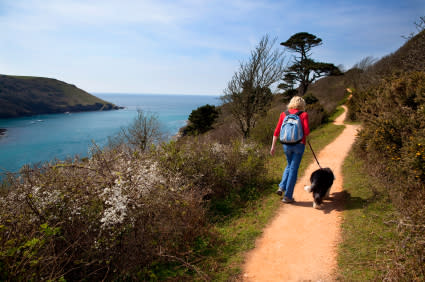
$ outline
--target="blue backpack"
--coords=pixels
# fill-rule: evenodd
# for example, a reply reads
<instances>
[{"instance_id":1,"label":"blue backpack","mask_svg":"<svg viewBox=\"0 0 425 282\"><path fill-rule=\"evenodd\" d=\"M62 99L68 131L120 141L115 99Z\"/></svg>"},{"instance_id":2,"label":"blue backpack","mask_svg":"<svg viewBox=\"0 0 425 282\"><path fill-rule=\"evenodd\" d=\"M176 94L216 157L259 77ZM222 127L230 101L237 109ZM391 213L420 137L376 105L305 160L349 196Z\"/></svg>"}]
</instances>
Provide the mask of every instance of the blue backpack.
<instances>
[{"instance_id":1,"label":"blue backpack","mask_svg":"<svg viewBox=\"0 0 425 282\"><path fill-rule=\"evenodd\" d=\"M283 121L280 132L280 137L279 139L282 144L296 144L300 142L302 140L303 136L303 129L300 117L298 116L304 111L298 111L298 112L294 114L290 114L289 111L284 112L286 115Z\"/></svg>"}]
</instances>

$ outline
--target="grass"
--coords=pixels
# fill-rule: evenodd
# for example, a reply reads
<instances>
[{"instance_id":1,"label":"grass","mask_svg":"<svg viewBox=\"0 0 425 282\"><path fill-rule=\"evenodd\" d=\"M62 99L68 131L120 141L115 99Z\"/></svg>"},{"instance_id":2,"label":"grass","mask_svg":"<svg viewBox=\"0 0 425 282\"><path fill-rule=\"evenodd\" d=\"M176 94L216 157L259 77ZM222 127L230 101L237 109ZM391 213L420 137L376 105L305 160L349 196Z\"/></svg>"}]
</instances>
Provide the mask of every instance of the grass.
<instances>
[{"instance_id":1,"label":"grass","mask_svg":"<svg viewBox=\"0 0 425 282\"><path fill-rule=\"evenodd\" d=\"M338 279L344 281L363 281L380 280L385 269L386 260L393 249L393 245L397 239L394 221L395 216L395 212L390 202L386 188L378 183L364 172L363 161L356 159L352 151L344 162L343 172L344 176L344 187L348 197L343 215L342 234L342 241L339 247L338 260Z\"/></svg>"},{"instance_id":2,"label":"grass","mask_svg":"<svg viewBox=\"0 0 425 282\"><path fill-rule=\"evenodd\" d=\"M268 175L270 182L262 195L256 199L248 203L247 207L241 214L215 226L221 241L205 263L204 268L209 276L215 281L227 281L236 280L241 273L243 263L246 252L253 248L256 240L262 233L262 231L275 214L280 204L278 197L274 194L285 166L285 159L283 155L283 150L277 150L275 156L269 158L268 165ZM316 153L322 149L339 135L345 127L331 124L326 124L312 132L309 137ZM300 166L299 172L300 176L313 159L311 151L307 148Z\"/></svg>"},{"instance_id":3,"label":"grass","mask_svg":"<svg viewBox=\"0 0 425 282\"><path fill-rule=\"evenodd\" d=\"M322 149L328 144L332 142L346 127L342 125L335 125L331 123L327 124L323 125L316 129L317 130L312 131L308 138L313 149L316 155L317 156ZM302 161L300 165L300 174L302 174L309 164L313 161L315 161L312 153L310 148L307 143L305 152ZM283 172L283 167L282 170Z\"/></svg>"},{"instance_id":4,"label":"grass","mask_svg":"<svg viewBox=\"0 0 425 282\"><path fill-rule=\"evenodd\" d=\"M336 118L341 115L344 111L344 109L340 106L338 107L337 107L333 113L329 116L328 121L331 122L335 121Z\"/></svg>"}]
</instances>

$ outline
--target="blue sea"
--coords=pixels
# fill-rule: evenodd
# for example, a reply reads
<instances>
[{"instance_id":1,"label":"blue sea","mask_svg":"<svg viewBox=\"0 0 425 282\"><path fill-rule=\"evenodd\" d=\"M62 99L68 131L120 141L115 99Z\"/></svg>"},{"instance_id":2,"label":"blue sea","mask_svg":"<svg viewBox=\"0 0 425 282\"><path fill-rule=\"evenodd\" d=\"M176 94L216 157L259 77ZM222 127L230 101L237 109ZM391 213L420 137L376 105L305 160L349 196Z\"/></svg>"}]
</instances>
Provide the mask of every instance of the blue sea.
<instances>
[{"instance_id":1,"label":"blue sea","mask_svg":"<svg viewBox=\"0 0 425 282\"><path fill-rule=\"evenodd\" d=\"M139 109L155 114L159 117L163 131L170 137L176 134L180 128L184 126L192 110L206 104L215 105L220 105L219 96L191 95L134 94L95 94L96 97L126 108L121 110L62 114L54 114L8 119L0 119L0 128L7 129L6 136L0 136L0 173L5 171L16 172L24 165L52 160L56 158L61 160L77 155L81 157L88 156L90 148L94 142L101 147L105 145L109 137L114 135L123 127L127 127L135 118Z\"/></svg>"}]
</instances>

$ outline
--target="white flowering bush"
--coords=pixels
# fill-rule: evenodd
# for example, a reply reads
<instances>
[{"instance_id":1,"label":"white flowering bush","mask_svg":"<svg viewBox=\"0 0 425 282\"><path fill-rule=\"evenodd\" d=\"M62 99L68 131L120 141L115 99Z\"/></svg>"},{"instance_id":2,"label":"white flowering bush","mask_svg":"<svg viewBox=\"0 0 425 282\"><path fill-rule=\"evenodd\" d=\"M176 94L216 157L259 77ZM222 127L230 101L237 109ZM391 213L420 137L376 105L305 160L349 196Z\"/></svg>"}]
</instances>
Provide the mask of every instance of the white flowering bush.
<instances>
[{"instance_id":1,"label":"white flowering bush","mask_svg":"<svg viewBox=\"0 0 425 282\"><path fill-rule=\"evenodd\" d=\"M89 159L82 161L78 159L48 164L41 167L23 167L20 178L9 178L10 186L0 199L0 280L78 280L82 279L97 280L116 278L144 279L143 269L155 262L166 261L170 258L184 256L194 239L206 232L202 195L190 180L185 179L179 172L162 169L152 154L111 150L95 152Z\"/></svg>"},{"instance_id":2,"label":"white flowering bush","mask_svg":"<svg viewBox=\"0 0 425 282\"><path fill-rule=\"evenodd\" d=\"M0 198L0 280L142 280L157 279L151 270L162 265L181 265L194 271L199 271L187 261L199 261L197 242L213 244L215 237L208 225L218 217L227 216L235 207L242 206L251 195L262 190L264 178L264 156L255 144L239 142L225 145L194 138L154 146L150 144L149 150L128 145L122 142L110 145L102 151L95 146L89 158L54 162L32 167L23 167L18 178L10 176Z\"/></svg>"}]
</instances>

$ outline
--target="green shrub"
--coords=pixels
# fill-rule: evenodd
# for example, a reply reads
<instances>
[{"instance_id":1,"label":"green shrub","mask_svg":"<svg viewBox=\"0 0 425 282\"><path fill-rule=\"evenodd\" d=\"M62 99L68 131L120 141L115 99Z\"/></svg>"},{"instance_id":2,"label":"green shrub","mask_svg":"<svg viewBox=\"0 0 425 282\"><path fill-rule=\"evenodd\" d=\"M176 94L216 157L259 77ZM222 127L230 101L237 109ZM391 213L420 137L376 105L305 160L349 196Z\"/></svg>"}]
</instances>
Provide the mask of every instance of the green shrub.
<instances>
[{"instance_id":1,"label":"green shrub","mask_svg":"<svg viewBox=\"0 0 425 282\"><path fill-rule=\"evenodd\" d=\"M314 103L312 104L307 104L306 109L307 112L309 116L309 126L310 130L313 130L318 127L322 124L325 123L329 115L326 113L323 107L320 103Z\"/></svg>"},{"instance_id":2,"label":"green shrub","mask_svg":"<svg viewBox=\"0 0 425 282\"><path fill-rule=\"evenodd\" d=\"M284 91L282 97L283 95L282 100L282 102L285 103L289 103L289 101L290 101L292 97L296 96L298 94L298 90L296 89L288 89Z\"/></svg>"},{"instance_id":3,"label":"green shrub","mask_svg":"<svg viewBox=\"0 0 425 282\"><path fill-rule=\"evenodd\" d=\"M253 128L251 134L251 138L256 142L260 144L262 144L266 146L270 146L271 144L275 128L279 119L281 112L279 109L274 109L267 112L267 115L264 116L260 119L258 121L255 128Z\"/></svg>"},{"instance_id":4,"label":"green shrub","mask_svg":"<svg viewBox=\"0 0 425 282\"><path fill-rule=\"evenodd\" d=\"M364 124L356 144L357 154L365 159L369 172L378 177L387 185L392 199L401 215L398 221L400 233L403 239L395 253L394 263L389 269L388 276L394 275L403 280L420 280L425 278L425 163L425 72L413 72L388 78L376 87L355 94L350 102L350 108L353 116L362 120Z\"/></svg>"},{"instance_id":5,"label":"green shrub","mask_svg":"<svg viewBox=\"0 0 425 282\"><path fill-rule=\"evenodd\" d=\"M213 124L218 117L219 113L215 106L207 104L203 106L199 107L195 110L193 110L189 116L189 120L190 124L184 129L185 134L194 135L204 133L211 129Z\"/></svg>"},{"instance_id":6,"label":"green shrub","mask_svg":"<svg viewBox=\"0 0 425 282\"><path fill-rule=\"evenodd\" d=\"M217 143L212 144L196 138L195 140L177 143L173 142L163 145L162 150L158 152L158 159L161 166L167 170L182 176L188 179L201 190L202 194L221 199L230 193L239 192L247 187L251 187L262 182L264 177L264 156L256 145L252 143L240 142L235 141L230 145L225 145Z\"/></svg>"},{"instance_id":7,"label":"green shrub","mask_svg":"<svg viewBox=\"0 0 425 282\"><path fill-rule=\"evenodd\" d=\"M319 102L319 100L311 93L306 93L303 97L304 101L305 99L306 104L313 104Z\"/></svg>"}]
</instances>

